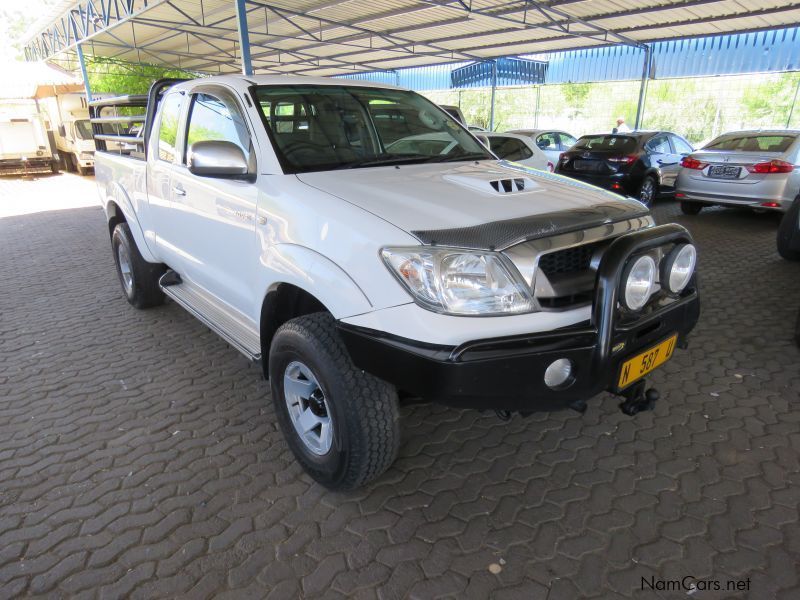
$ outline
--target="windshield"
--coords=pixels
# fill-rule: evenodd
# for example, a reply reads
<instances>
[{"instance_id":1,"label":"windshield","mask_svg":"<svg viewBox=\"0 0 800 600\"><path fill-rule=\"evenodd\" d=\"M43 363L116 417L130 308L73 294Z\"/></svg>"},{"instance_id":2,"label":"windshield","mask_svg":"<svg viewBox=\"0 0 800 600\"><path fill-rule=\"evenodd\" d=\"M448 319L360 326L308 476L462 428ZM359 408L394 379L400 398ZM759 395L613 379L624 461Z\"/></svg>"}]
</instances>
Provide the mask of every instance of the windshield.
<instances>
[{"instance_id":1,"label":"windshield","mask_svg":"<svg viewBox=\"0 0 800 600\"><path fill-rule=\"evenodd\" d=\"M786 151L795 139L795 136L773 134L769 135L746 135L724 136L713 141L704 147L704 150L717 150L732 151L755 152L777 152L781 153Z\"/></svg>"},{"instance_id":2,"label":"windshield","mask_svg":"<svg viewBox=\"0 0 800 600\"><path fill-rule=\"evenodd\" d=\"M76 135L79 139L92 139L92 134L91 125L89 120L79 120L74 123L75 127Z\"/></svg>"},{"instance_id":3,"label":"windshield","mask_svg":"<svg viewBox=\"0 0 800 600\"><path fill-rule=\"evenodd\" d=\"M630 136L610 135L599 135L595 136L585 136L580 138L571 149L580 149L603 152L626 153L634 152L637 146L636 139Z\"/></svg>"},{"instance_id":4,"label":"windshield","mask_svg":"<svg viewBox=\"0 0 800 600\"><path fill-rule=\"evenodd\" d=\"M255 96L276 151L285 170L292 173L349 168L450 161L494 159L492 155L451 117L419 94L407 91L365 87L297 85L293 86L260 86L255 88Z\"/></svg>"}]
</instances>

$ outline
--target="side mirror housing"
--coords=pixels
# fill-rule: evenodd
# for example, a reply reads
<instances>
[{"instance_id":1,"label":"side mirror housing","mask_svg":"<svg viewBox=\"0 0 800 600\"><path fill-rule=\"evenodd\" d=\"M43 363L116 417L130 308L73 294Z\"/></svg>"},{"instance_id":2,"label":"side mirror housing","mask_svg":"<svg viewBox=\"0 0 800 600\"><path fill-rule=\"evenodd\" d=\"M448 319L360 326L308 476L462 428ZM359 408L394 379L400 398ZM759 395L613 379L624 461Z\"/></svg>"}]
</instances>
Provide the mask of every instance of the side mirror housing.
<instances>
[{"instance_id":1,"label":"side mirror housing","mask_svg":"<svg viewBox=\"0 0 800 600\"><path fill-rule=\"evenodd\" d=\"M241 148L235 144L227 141L208 140L195 142L190 146L188 154L188 168L191 173L198 176L219 178L242 179L248 179L250 175L248 162Z\"/></svg>"}]
</instances>

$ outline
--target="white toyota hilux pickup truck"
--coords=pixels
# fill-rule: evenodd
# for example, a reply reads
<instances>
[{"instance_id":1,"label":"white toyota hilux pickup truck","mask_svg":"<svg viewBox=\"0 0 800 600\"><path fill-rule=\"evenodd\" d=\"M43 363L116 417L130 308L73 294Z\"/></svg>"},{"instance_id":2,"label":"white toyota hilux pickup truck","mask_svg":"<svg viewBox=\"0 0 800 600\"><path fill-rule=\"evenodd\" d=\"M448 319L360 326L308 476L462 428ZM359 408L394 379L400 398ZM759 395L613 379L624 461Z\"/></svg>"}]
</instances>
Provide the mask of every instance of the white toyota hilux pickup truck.
<instances>
[{"instance_id":1,"label":"white toyota hilux pickup truck","mask_svg":"<svg viewBox=\"0 0 800 600\"><path fill-rule=\"evenodd\" d=\"M569 179L496 159L468 130L423 96L400 88L346 80L282 76L224 76L188 81L163 80L154 84L147 96L100 100L91 106L98 147L95 169L122 289L132 306L147 309L171 298L249 358L262 363L280 426L298 461L314 479L331 488L354 488L376 478L392 464L400 443L398 399L419 398L464 408L496 411L501 417L567 408L585 411L587 400L605 390L623 396L621 407L628 415L652 406L658 392L645 387L645 376L683 347L699 316L695 248L688 232L677 224L657 226L643 204ZM111 123L135 123L133 136L107 134ZM145 115L134 117L123 106L145 106ZM122 150L103 151L106 141Z\"/></svg>"}]
</instances>

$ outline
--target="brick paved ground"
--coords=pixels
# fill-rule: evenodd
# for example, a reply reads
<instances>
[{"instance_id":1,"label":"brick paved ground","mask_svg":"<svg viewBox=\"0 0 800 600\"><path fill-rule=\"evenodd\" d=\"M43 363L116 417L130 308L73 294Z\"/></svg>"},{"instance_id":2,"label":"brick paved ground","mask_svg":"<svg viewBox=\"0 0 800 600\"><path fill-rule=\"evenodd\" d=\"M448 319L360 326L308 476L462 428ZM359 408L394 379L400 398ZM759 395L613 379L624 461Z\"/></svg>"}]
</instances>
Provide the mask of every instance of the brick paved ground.
<instances>
[{"instance_id":1,"label":"brick paved ground","mask_svg":"<svg viewBox=\"0 0 800 600\"><path fill-rule=\"evenodd\" d=\"M691 218L681 216L671 203L662 203L656 211L659 221L676 220L689 226L700 243L704 312L689 351L680 353L651 379L663 393L656 411L629 418L619 412L611 395L597 398L584 416L569 411L501 422L492 415L421 406L403 408L403 445L398 463L370 488L345 495L326 492L299 471L279 433L260 371L174 304L141 313L121 298L100 209L92 207L1 218L0 226L0 598L22 595L128 597L378 597L537 598L688 597L681 594L641 592L642 576L750 580L752 598L799 598L800 354L791 344L790 325L800 305L800 265L780 261L774 249L775 217L716 209ZM0 182L0 204L11 202L9 182ZM691 598L744 597L726 593L696 593Z\"/></svg>"}]
</instances>

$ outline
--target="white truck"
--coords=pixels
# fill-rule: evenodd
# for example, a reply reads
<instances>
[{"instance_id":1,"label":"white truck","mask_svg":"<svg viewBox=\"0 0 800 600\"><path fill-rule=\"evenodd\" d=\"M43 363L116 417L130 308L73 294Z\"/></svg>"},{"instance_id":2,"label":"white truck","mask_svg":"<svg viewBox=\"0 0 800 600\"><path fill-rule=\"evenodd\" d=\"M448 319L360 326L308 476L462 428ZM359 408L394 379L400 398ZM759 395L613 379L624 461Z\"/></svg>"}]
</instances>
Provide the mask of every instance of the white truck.
<instances>
[{"instance_id":1,"label":"white truck","mask_svg":"<svg viewBox=\"0 0 800 600\"><path fill-rule=\"evenodd\" d=\"M77 171L81 176L89 173L94 167L95 146L89 116L88 102L84 93L68 93L49 97L43 100L49 116L57 149L65 169L73 172Z\"/></svg>"},{"instance_id":2,"label":"white truck","mask_svg":"<svg viewBox=\"0 0 800 600\"><path fill-rule=\"evenodd\" d=\"M59 172L58 155L54 151L37 102L33 99L0 100L0 175L20 174L24 175L49 172L55 173Z\"/></svg>"},{"instance_id":3,"label":"white truck","mask_svg":"<svg viewBox=\"0 0 800 600\"><path fill-rule=\"evenodd\" d=\"M94 121L107 124L114 106L146 106L144 134L127 143L121 136L99 135L95 170L121 286L128 301L137 308L157 306L168 296L252 360L260 361L270 382L276 417L296 458L313 478L331 488L355 488L380 475L394 460L400 443L398 401L410 397L509 414L568 408L584 411L590 398L606 390L623 396L622 410L630 415L652 406L658 393L645 387L645 376L684 345L699 316L695 249L688 231L676 224L657 226L643 204L566 178L498 160L466 128L421 95L394 87L324 78L229 75L183 82L155 82L148 97L109 99L93 105ZM425 133L449 135L455 143L443 154L439 146L395 144L400 139ZM106 141L139 148L122 155L102 150Z\"/></svg>"}]
</instances>

